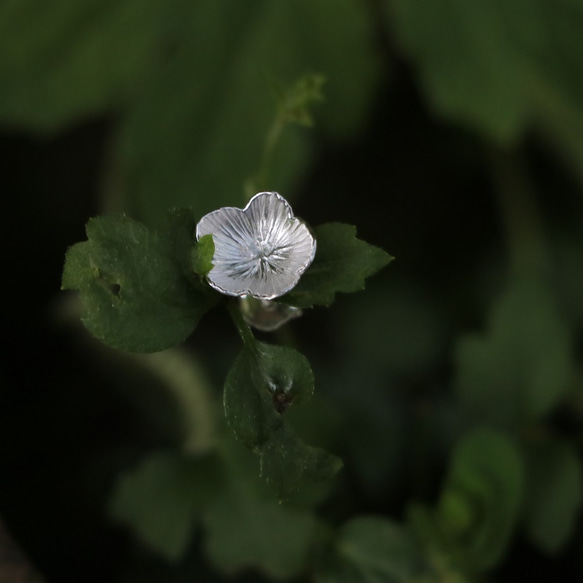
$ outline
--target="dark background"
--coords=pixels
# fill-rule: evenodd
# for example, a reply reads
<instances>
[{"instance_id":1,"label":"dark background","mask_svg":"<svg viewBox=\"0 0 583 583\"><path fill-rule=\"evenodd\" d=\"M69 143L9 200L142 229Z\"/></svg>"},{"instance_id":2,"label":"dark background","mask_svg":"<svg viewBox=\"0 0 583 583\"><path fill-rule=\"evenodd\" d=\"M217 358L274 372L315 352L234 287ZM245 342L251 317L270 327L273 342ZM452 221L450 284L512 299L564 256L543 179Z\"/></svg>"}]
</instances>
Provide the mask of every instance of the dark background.
<instances>
[{"instance_id":1,"label":"dark background","mask_svg":"<svg viewBox=\"0 0 583 583\"><path fill-rule=\"evenodd\" d=\"M581 181L583 110L583 6L577 1L496 2L448 3L416 2L283 2L277 10L265 2L217 2L212 9L193 2L128 2L124 11L114 2L59 1L53 6L30 0L0 7L0 40L1 261L3 276L0 328L4 339L0 360L0 514L15 538L49 582L222 580L194 541L188 557L174 567L135 544L131 534L108 518L106 508L117 474L152 449L177 444L166 414L151 414L161 398L151 381L91 342L78 324L72 297L59 289L66 248L83 238L87 218L106 212L122 212L153 225L162 208L191 205L198 216L223 204L244 205L243 184L258 168L263 140L275 111L271 77L286 87L307 72L324 74L323 102L311 106L314 128L285 127L268 188L288 197L298 214L314 225L333 220L357 225L359 236L395 255L396 261L368 282L365 293L339 297L333 308L312 310L289 327L314 368L322 415L342 418L350 428L331 446L346 462L332 504L338 517L375 512L401 520L411 498L434 500L451 449L450 428L464 425L469 417L456 407L454 347L459 336L488 328L489 308L522 256L526 271L542 244L551 264L545 273L571 337L572 383L537 425L567 440L581 456L581 325L583 314L583 254ZM561 552L549 557L520 531L492 579L501 581L539 580L575 580L583 575L581 526L576 521ZM225 315L211 311L188 342L217 393L239 346ZM417 441L426 439L425 470L420 481L412 462ZM537 241L531 244L531 216L538 225ZM421 436L429 424L433 439Z\"/></svg>"}]
</instances>

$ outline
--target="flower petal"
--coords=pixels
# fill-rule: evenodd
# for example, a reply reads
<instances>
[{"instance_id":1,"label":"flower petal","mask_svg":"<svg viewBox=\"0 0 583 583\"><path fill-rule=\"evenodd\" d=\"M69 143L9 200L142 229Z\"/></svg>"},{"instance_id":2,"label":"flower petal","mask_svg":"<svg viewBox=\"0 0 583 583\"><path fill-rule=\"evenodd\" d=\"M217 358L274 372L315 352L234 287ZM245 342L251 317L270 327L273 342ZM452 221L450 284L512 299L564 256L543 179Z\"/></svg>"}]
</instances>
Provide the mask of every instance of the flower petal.
<instances>
[{"instance_id":1,"label":"flower petal","mask_svg":"<svg viewBox=\"0 0 583 583\"><path fill-rule=\"evenodd\" d=\"M256 194L244 209L229 207L222 208L205 215L197 224L197 239L211 233L215 245L214 266L208 276L209 284L222 293L240 297L246 295L261 299L272 299L288 292L296 285L301 275L313 260L317 244L305 224L293 216L291 206L276 192L264 192Z\"/></svg>"}]
</instances>

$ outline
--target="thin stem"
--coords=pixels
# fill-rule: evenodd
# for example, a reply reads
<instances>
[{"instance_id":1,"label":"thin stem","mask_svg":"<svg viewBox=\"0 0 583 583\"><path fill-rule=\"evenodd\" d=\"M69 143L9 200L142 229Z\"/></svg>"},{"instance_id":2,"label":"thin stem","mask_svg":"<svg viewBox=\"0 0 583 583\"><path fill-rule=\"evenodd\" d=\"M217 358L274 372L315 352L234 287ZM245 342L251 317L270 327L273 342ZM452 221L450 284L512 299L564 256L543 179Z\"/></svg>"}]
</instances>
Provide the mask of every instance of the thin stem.
<instances>
[{"instance_id":1,"label":"thin stem","mask_svg":"<svg viewBox=\"0 0 583 583\"><path fill-rule=\"evenodd\" d=\"M266 187L270 168L274 152L279 141L284 128L286 124L281 113L278 109L266 136L263 149L259 170L255 176L249 182L247 186L246 193L247 199L251 198L255 193L261 191Z\"/></svg>"},{"instance_id":2,"label":"thin stem","mask_svg":"<svg viewBox=\"0 0 583 583\"><path fill-rule=\"evenodd\" d=\"M229 300L227 303L229 313L246 348L255 350L256 346L256 340L249 326L245 321L238 304L238 300Z\"/></svg>"},{"instance_id":3,"label":"thin stem","mask_svg":"<svg viewBox=\"0 0 583 583\"><path fill-rule=\"evenodd\" d=\"M515 275L541 275L548 269L549 260L542 222L535 200L535 189L528 172L527 164L521 151L504 151L497 149L492 151L491 156L495 186L500 210L505 227L510 263L511 273Z\"/></svg>"}]
</instances>

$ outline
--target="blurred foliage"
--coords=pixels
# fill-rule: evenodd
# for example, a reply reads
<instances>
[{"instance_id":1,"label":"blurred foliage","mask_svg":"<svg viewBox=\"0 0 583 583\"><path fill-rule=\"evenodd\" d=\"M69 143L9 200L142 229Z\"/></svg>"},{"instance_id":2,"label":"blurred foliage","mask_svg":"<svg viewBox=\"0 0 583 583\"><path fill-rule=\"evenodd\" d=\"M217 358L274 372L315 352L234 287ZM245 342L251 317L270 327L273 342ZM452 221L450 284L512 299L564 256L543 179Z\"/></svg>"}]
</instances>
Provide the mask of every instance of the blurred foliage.
<instances>
[{"instance_id":1,"label":"blurred foliage","mask_svg":"<svg viewBox=\"0 0 583 583\"><path fill-rule=\"evenodd\" d=\"M0 512L18 541L48 580L129 583L314 581L414 583L508 581L574 581L583 578L582 480L583 182L583 3L579 0L285 0L217 1L6 0L0 4L0 120L4 150L1 258L5 275L1 326L8 343L0 358ZM305 407L290 406L285 425L251 388L283 374L261 350L273 350L262 335L241 353L217 312L204 317L178 359L173 351L136 357L99 347L72 324L80 312L69 297L58 307L55 298L64 249L80 239L88 216L114 214L90 221L86 241L70 248L64 282L102 313L98 324L85 315L86 326L112 346L155 351L184 340L213 299L190 297L208 266L209 249L201 245L191 257L192 224L203 214L224 205L240 206L257 189L279 190L312 225L341 220L316 229L320 251L313 272L285 299L305 307L304 316L277 333L299 401L317 392ZM227 380L226 400L239 399L247 416L227 419L262 459L262 471L276 486L276 494L257 476L257 457L232 439L219 411L224 377L234 359L238 373ZM330 314L309 306L329 305L338 291L354 291L389 259L379 247L397 255L391 274L368 281L366 295L340 296ZM288 480L304 473L304 462L315 455L331 482ZM147 285L157 293L136 304L124 301ZM321 273L341 273L330 290L323 289ZM313 373L296 350L308 354Z\"/></svg>"}]
</instances>

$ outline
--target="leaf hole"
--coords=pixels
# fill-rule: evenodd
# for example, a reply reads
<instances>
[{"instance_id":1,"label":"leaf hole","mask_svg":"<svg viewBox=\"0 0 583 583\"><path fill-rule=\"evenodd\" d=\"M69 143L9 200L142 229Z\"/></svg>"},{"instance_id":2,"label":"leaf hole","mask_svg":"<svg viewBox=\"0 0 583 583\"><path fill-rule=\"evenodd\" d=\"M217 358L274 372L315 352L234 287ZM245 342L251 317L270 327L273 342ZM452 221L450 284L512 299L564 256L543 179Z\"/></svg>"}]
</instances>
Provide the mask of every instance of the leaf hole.
<instances>
[{"instance_id":1,"label":"leaf hole","mask_svg":"<svg viewBox=\"0 0 583 583\"><path fill-rule=\"evenodd\" d=\"M111 294L119 298L121 290L121 285L117 283L112 283L106 280L100 272L98 278L98 282Z\"/></svg>"},{"instance_id":2,"label":"leaf hole","mask_svg":"<svg viewBox=\"0 0 583 583\"><path fill-rule=\"evenodd\" d=\"M283 414L289 407L293 401L293 397L291 397L285 392L281 391L277 391L273 393L273 405L275 409L279 414Z\"/></svg>"}]
</instances>

